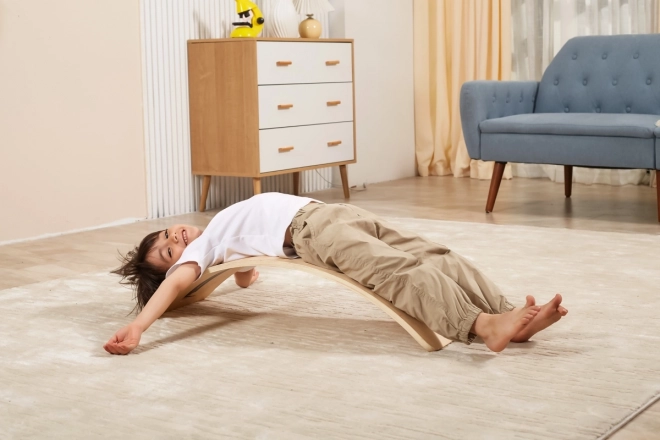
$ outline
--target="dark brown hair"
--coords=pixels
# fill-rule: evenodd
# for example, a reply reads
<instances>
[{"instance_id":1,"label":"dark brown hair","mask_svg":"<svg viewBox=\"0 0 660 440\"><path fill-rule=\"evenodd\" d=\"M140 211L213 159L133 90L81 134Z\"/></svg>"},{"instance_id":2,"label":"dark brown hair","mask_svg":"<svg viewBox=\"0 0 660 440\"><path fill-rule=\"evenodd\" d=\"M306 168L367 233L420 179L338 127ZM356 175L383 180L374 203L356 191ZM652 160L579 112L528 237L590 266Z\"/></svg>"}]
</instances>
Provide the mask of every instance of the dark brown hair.
<instances>
[{"instance_id":1,"label":"dark brown hair","mask_svg":"<svg viewBox=\"0 0 660 440\"><path fill-rule=\"evenodd\" d=\"M131 286L135 292L135 299L137 303L135 308L139 313L144 307L165 278L166 272L147 261L147 257L162 231L158 231L149 234L141 241L139 245L125 255L120 256L121 266L110 273L122 276L121 284Z\"/></svg>"}]
</instances>

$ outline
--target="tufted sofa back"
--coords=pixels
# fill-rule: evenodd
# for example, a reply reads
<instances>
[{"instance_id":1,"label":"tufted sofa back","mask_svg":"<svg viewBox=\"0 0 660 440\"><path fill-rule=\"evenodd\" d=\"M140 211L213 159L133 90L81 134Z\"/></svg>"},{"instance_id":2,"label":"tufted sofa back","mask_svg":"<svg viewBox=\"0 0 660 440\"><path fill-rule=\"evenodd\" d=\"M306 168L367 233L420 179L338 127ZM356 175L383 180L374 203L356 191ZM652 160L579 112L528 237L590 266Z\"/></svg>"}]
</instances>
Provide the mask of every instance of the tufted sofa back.
<instances>
[{"instance_id":1,"label":"tufted sofa back","mask_svg":"<svg viewBox=\"0 0 660 440\"><path fill-rule=\"evenodd\" d=\"M565 44L547 68L540 83L536 101L535 113L619 113L660 114L660 34L641 35L591 36L573 38Z\"/></svg>"}]
</instances>

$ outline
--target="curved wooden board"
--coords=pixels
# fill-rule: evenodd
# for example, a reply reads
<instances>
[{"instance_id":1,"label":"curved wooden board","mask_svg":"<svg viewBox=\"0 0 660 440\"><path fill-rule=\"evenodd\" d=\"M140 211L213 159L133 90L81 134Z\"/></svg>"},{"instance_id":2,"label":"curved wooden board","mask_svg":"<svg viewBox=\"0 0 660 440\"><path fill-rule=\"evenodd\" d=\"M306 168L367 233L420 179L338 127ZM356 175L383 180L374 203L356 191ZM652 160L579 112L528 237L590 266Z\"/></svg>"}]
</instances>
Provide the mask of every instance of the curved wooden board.
<instances>
[{"instance_id":1,"label":"curved wooden board","mask_svg":"<svg viewBox=\"0 0 660 440\"><path fill-rule=\"evenodd\" d=\"M315 266L298 259L287 259L275 257L250 257L210 267L202 275L190 288L180 294L168 309L170 311L202 300L209 296L219 285L241 268L256 266L278 267L303 271L314 274L339 283L361 295L380 308L400 325L427 351L437 351L448 345L452 341L432 331L428 326L395 307L388 301L379 296L371 290L358 283L341 273Z\"/></svg>"}]
</instances>

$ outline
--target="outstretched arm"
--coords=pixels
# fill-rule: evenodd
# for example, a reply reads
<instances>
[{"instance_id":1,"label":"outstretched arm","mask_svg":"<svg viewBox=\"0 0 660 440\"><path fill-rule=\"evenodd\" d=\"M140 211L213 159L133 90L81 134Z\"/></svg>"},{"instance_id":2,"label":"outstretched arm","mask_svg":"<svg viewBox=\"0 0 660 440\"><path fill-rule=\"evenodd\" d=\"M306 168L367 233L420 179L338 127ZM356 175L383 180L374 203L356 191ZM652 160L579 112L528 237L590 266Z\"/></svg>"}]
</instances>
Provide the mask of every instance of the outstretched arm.
<instances>
[{"instance_id":1,"label":"outstretched arm","mask_svg":"<svg viewBox=\"0 0 660 440\"><path fill-rule=\"evenodd\" d=\"M199 276L200 268L196 263L185 263L179 267L168 277L164 280L143 309L132 323L124 327L115 333L111 339L104 345L104 349L112 354L127 354L135 348L139 343L142 333L148 329L154 321L162 315L177 297L180 292L191 285Z\"/></svg>"},{"instance_id":2,"label":"outstretched arm","mask_svg":"<svg viewBox=\"0 0 660 440\"><path fill-rule=\"evenodd\" d=\"M248 287L257 280L259 276L259 272L254 268L250 270L245 272L236 272L234 275L235 281L238 286L244 288Z\"/></svg>"}]
</instances>

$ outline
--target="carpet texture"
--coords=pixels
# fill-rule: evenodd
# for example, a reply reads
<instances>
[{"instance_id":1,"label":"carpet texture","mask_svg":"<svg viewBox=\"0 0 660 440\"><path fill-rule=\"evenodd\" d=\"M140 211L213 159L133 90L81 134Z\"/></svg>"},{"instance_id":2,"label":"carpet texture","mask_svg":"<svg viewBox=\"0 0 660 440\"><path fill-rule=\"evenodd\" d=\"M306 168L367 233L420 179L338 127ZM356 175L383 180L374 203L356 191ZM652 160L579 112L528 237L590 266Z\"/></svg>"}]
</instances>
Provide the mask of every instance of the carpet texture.
<instances>
[{"instance_id":1,"label":"carpet texture","mask_svg":"<svg viewBox=\"0 0 660 440\"><path fill-rule=\"evenodd\" d=\"M165 315L144 334L141 346L129 357L109 356L101 349L104 342L121 326L130 321L131 293L117 284L117 278L102 272L0 291L0 438L131 438L390 439L590 439L597 438L660 392L660 351L659 236L593 232L391 218L392 222L446 245L472 260L499 284L516 305L529 293L544 302L560 291L570 315L528 344L513 344L501 354L490 353L483 344L452 344L441 352L425 353L405 331L364 299L338 285L301 272L264 268L259 281L250 289L238 289L230 279L206 301Z\"/></svg>"}]
</instances>

